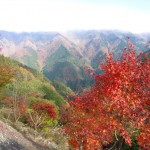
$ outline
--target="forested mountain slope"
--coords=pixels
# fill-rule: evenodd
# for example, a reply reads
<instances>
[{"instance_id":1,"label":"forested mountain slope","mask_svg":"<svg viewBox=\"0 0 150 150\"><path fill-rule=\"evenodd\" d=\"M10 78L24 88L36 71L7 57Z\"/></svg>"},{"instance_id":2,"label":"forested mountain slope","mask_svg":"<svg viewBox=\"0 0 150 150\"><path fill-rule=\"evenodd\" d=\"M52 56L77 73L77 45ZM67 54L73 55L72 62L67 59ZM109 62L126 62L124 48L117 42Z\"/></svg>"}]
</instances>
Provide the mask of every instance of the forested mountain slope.
<instances>
[{"instance_id":1,"label":"forested mountain slope","mask_svg":"<svg viewBox=\"0 0 150 150\"><path fill-rule=\"evenodd\" d=\"M138 53L147 51L146 45L150 40L149 33L141 34L134 34L130 32L125 32L114 30L94 30L84 31L70 31L61 33L55 32L37 32L25 33L27 32L19 33L3 31L0 31L0 53L1 53L14 59L32 68L42 71L49 79L54 81L56 80L62 82L76 91L79 91L86 87L90 86L92 82L91 78L86 74L85 69L86 67L98 68L100 63L103 59L105 53L112 53L117 59L122 53L125 46L126 48L128 44L127 37L130 37L130 41L132 42L135 47L137 55Z\"/></svg>"}]
</instances>

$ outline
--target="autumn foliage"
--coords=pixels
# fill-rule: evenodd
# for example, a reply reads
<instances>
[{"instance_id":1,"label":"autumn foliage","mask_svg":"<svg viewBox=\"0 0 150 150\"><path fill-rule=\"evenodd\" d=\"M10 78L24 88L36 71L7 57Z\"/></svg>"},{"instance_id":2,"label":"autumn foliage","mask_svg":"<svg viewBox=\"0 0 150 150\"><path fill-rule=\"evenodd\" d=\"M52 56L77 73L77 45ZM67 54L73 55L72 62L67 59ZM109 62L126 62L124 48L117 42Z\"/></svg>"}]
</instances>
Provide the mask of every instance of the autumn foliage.
<instances>
[{"instance_id":1,"label":"autumn foliage","mask_svg":"<svg viewBox=\"0 0 150 150\"><path fill-rule=\"evenodd\" d=\"M70 102L70 106L63 115L63 118L65 122L64 128L69 138L70 145L76 149L91 150L102 149L106 146L112 149L114 148L121 149L124 143L132 147L133 142L137 141L140 149L146 149L150 148L150 126L149 122L150 112L149 113L150 107L150 59L146 59L142 62L140 57L137 58L134 47L130 41L128 41L128 47L124 49L123 55L119 59L115 60L111 54L107 55L104 63L100 65L103 72L104 73L96 75L92 74L95 79L95 84L91 88L91 89L85 92L80 96L76 96L75 99Z\"/></svg>"},{"instance_id":2,"label":"autumn foliage","mask_svg":"<svg viewBox=\"0 0 150 150\"><path fill-rule=\"evenodd\" d=\"M17 122L26 112L27 109L26 102L22 97L17 98L12 96L7 96L5 100L3 102L4 105L10 108L11 108L10 114L12 114L13 121Z\"/></svg>"},{"instance_id":3,"label":"autumn foliage","mask_svg":"<svg viewBox=\"0 0 150 150\"><path fill-rule=\"evenodd\" d=\"M30 125L36 129L37 131L37 128L40 128L45 126L46 125L46 121L50 120L51 119L56 119L56 113L54 105L52 105L49 101L42 99L35 99L32 103L31 102L27 112L26 117Z\"/></svg>"},{"instance_id":4,"label":"autumn foliage","mask_svg":"<svg viewBox=\"0 0 150 150\"><path fill-rule=\"evenodd\" d=\"M14 75L14 71L15 71L13 67L9 64L9 59L5 59L4 56L0 55L0 89L9 82L10 82L11 79Z\"/></svg>"}]
</instances>

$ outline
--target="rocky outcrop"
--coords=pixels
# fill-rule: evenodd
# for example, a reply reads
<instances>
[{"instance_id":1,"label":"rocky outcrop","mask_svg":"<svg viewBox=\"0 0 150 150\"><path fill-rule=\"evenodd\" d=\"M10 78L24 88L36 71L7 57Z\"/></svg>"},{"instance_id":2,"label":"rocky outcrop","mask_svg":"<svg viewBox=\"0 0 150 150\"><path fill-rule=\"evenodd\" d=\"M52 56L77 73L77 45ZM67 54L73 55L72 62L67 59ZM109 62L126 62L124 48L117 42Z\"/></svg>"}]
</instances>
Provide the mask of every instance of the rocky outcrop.
<instances>
[{"instance_id":1,"label":"rocky outcrop","mask_svg":"<svg viewBox=\"0 0 150 150\"><path fill-rule=\"evenodd\" d=\"M48 150L48 148L44 147L43 147L40 145L25 137L23 135L13 128L5 123L1 121L0 122L0 150Z\"/></svg>"}]
</instances>

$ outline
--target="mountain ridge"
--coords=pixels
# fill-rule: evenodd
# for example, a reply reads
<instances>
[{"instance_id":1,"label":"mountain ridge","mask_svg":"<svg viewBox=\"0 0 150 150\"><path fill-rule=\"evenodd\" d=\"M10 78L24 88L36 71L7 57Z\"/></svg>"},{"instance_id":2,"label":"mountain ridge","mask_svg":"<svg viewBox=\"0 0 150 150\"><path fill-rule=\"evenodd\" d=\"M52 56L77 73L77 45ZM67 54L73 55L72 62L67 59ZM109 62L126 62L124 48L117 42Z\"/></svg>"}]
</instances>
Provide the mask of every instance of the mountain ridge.
<instances>
[{"instance_id":1,"label":"mountain ridge","mask_svg":"<svg viewBox=\"0 0 150 150\"><path fill-rule=\"evenodd\" d=\"M75 76L70 72L76 74L76 82L81 81L85 73L84 68L89 67L98 68L101 61L104 57L104 53L113 53L115 58L119 57L123 52L124 47L128 46L127 36L130 37L130 41L134 44L136 49L137 55L141 52L147 51L146 46L148 41L150 41L150 33L140 34L134 34L130 32L124 32L116 30L89 30L87 31L71 31L63 33L55 32L33 32L29 33L25 32L21 33L10 32L4 31L0 31L0 45L1 53L14 59L30 67L41 71L45 73L49 79L56 80L61 80L68 85L73 84L73 77L71 80L70 75ZM66 50L66 54L71 56L64 56L63 60L59 57L60 53L60 48L61 50L63 46ZM61 73L64 77L62 78L58 77ZM86 81L91 79L86 75ZM58 74L57 68L60 69ZM68 69L70 71L64 71Z\"/></svg>"}]
</instances>

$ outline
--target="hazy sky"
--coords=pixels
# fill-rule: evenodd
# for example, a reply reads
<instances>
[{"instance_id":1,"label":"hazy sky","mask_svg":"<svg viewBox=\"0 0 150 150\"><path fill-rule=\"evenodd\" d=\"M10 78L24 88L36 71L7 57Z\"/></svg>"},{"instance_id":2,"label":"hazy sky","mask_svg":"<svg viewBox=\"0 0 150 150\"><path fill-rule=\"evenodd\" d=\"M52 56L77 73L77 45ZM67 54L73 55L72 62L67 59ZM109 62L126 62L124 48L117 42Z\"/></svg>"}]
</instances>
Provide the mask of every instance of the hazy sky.
<instances>
[{"instance_id":1,"label":"hazy sky","mask_svg":"<svg viewBox=\"0 0 150 150\"><path fill-rule=\"evenodd\" d=\"M21 31L60 31L80 29L86 29L84 30L93 29L114 29L125 30L134 32L138 33L143 32L150 32L150 0L0 0L0 30L7 30L20 32Z\"/></svg>"}]
</instances>

